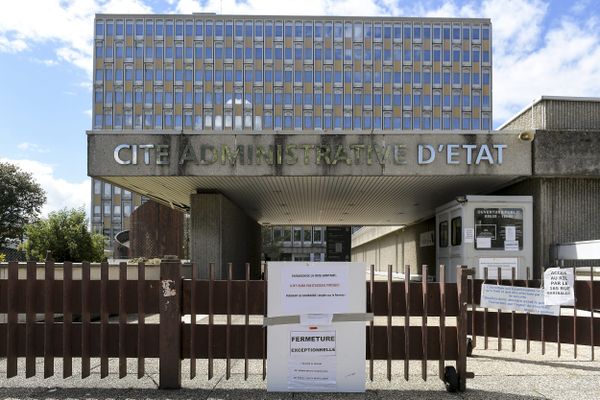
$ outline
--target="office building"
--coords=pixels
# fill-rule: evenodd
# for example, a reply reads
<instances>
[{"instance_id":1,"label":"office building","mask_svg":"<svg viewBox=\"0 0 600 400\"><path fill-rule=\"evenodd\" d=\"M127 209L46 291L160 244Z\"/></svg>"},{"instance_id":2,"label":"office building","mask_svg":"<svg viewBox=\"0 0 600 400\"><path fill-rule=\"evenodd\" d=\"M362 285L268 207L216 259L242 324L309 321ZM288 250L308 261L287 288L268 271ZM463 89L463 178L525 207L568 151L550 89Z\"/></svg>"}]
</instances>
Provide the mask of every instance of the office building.
<instances>
[{"instance_id":1,"label":"office building","mask_svg":"<svg viewBox=\"0 0 600 400\"><path fill-rule=\"evenodd\" d=\"M414 154L412 145L401 143L431 136L437 142L457 133L489 135L492 121L492 36L490 19L302 16L265 16L196 14L188 15L97 15L95 21L93 126L88 135L90 176L191 213L191 258L199 263L254 260L261 254L254 242L261 237L259 225L268 225L315 234L312 227L402 223L426 211L398 213L393 201L378 204L365 198L365 194L377 193L384 175L412 174L397 167ZM109 236L116 231L105 223L114 221L105 211L113 211L120 202L114 197L110 209L101 206L94 217ZM402 178L386 184L387 196L396 196L397 201L414 201L399 197L398 188L406 183ZM444 197L461 187L451 184ZM322 252L310 250L314 258L322 258Z\"/></svg>"}]
</instances>

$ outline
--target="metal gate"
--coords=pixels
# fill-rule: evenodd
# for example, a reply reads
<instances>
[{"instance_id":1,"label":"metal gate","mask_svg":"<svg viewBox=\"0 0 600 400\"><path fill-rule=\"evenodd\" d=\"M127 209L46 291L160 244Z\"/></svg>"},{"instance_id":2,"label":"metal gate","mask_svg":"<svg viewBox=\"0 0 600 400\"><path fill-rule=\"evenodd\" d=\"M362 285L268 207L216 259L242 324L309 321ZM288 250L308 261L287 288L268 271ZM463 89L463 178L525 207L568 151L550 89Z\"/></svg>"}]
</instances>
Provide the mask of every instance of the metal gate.
<instances>
[{"instance_id":1,"label":"metal gate","mask_svg":"<svg viewBox=\"0 0 600 400\"><path fill-rule=\"evenodd\" d=\"M140 379L144 374L145 358L159 358L160 388L181 388L181 367L184 362L190 364L190 378L213 378L214 359L224 359L226 364L226 380L231 376L231 360L244 359L244 378L248 378L248 360L262 360L262 378L266 378L266 329L261 324L250 323L251 317L266 316L268 280L249 280L250 264L244 265L246 279L232 280L233 265L228 264L228 280L214 280L214 265L208 265L209 279L198 279L193 266L191 279L182 279L182 264L175 260L162 260L160 274L147 280L151 266L122 264L117 265L80 263L0 263L0 315L5 315L5 320L0 320L0 357L6 357L8 379L23 374L32 378L36 373L35 357L44 357L44 377L54 376L54 358L62 358L62 377L72 376L73 357L81 360L81 379L90 376L90 358L100 358L100 378L109 376L109 358L118 358L119 378L135 372ZM366 325L366 352L369 363L369 379L374 379L374 362L381 359L387 363L386 376L389 381L402 375L392 369L392 360L404 360L403 377L408 381L410 360L420 360L423 381L427 379L427 364L435 361L439 368L439 376L449 390L466 390L466 379L474 375L467 372L467 335L468 277L472 272L464 267L458 268L459 283L431 282L410 282L410 266L405 267L404 280L393 280L391 264L385 281L375 280L374 267L366 281L367 297L366 310L376 315L376 321ZM137 371L127 371L127 358L137 358ZM25 371L18 371L18 358L25 358ZM244 319L242 324L231 323L233 316ZM411 325L411 317L420 317L420 324ZM206 315L206 323L199 323L199 315ZM470 285L472 294L476 285ZM423 276L427 276L425 265Z\"/></svg>"},{"instance_id":2,"label":"metal gate","mask_svg":"<svg viewBox=\"0 0 600 400\"><path fill-rule=\"evenodd\" d=\"M546 343L556 343L557 356L561 357L561 349L564 344L573 345L573 357L578 358L578 346L590 346L590 355L592 362L595 357L595 346L600 345L600 320L598 316L600 308L600 280L594 280L594 267L577 267L579 271L589 271L589 278L574 280L575 306L562 306L560 316L548 316L512 311L507 312L500 309L491 310L479 307L481 295L481 285L485 283L503 285L541 288L544 280L536 279L530 279L530 268L526 270L527 280L514 280L516 271L512 270L512 280L487 280L488 270L484 269L484 280L469 280L469 299L470 309L468 313L469 324L468 332L472 338L469 344L469 351L481 347L487 350L490 346L488 338L496 338L496 344L498 351L502 350L504 339L509 339L511 351L515 353L517 340L525 341L527 355L531 350L531 342L540 342L542 355L546 353ZM497 276L502 276L499 269Z\"/></svg>"}]
</instances>

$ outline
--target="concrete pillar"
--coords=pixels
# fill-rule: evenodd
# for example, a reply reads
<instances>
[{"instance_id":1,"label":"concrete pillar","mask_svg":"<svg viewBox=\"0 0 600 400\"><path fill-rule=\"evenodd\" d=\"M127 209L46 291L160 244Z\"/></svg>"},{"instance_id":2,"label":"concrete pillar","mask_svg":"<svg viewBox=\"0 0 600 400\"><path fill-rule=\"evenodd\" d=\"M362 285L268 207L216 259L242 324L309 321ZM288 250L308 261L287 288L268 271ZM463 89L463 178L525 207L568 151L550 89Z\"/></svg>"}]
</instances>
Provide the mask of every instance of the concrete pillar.
<instances>
[{"instance_id":1,"label":"concrete pillar","mask_svg":"<svg viewBox=\"0 0 600 400\"><path fill-rule=\"evenodd\" d=\"M215 263L215 279L223 279L227 278L227 263L233 263L233 273L234 279L245 279L245 262L251 263L251 276L255 279L260 277L260 252L261 242L260 225L244 213L244 211L220 193L199 193L191 195L191 261L197 264L198 276L203 279L208 278L208 263Z\"/></svg>"}]
</instances>

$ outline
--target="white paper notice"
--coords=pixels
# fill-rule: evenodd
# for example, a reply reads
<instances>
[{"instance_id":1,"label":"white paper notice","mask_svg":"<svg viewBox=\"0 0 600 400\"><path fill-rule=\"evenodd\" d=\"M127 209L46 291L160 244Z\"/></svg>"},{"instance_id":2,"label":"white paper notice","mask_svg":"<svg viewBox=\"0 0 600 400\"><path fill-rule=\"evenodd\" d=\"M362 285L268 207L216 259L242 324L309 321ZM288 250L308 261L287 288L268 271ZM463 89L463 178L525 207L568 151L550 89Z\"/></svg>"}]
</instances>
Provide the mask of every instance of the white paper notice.
<instances>
[{"instance_id":1,"label":"white paper notice","mask_svg":"<svg viewBox=\"0 0 600 400\"><path fill-rule=\"evenodd\" d=\"M282 294L283 298L282 307L284 315L319 313L334 313L347 312L349 297L349 289L348 284L349 270L347 266L330 266L308 267L300 265L287 267L282 272Z\"/></svg>"},{"instance_id":2,"label":"white paper notice","mask_svg":"<svg viewBox=\"0 0 600 400\"><path fill-rule=\"evenodd\" d=\"M574 305L575 300L573 287L574 285L574 276L572 268L550 268L544 271L544 302L548 305Z\"/></svg>"},{"instance_id":3,"label":"white paper notice","mask_svg":"<svg viewBox=\"0 0 600 400\"><path fill-rule=\"evenodd\" d=\"M300 314L300 324L304 326L326 326L332 324L333 314Z\"/></svg>"},{"instance_id":4,"label":"white paper notice","mask_svg":"<svg viewBox=\"0 0 600 400\"><path fill-rule=\"evenodd\" d=\"M504 311L516 311L529 312L534 314L551 315L558 316L560 306L544 305L544 289L497 285L483 284L481 291L480 306L486 308L491 308L500 309Z\"/></svg>"},{"instance_id":5,"label":"white paper notice","mask_svg":"<svg viewBox=\"0 0 600 400\"><path fill-rule=\"evenodd\" d=\"M290 356L288 362L288 389L292 390L309 391L330 391L336 389L336 332L333 330L329 331L290 331Z\"/></svg>"},{"instance_id":6,"label":"white paper notice","mask_svg":"<svg viewBox=\"0 0 600 400\"><path fill-rule=\"evenodd\" d=\"M328 331L320 331L290 331L290 356L331 356L335 357L336 353L336 333L334 330Z\"/></svg>"},{"instance_id":7,"label":"white paper notice","mask_svg":"<svg viewBox=\"0 0 600 400\"><path fill-rule=\"evenodd\" d=\"M483 279L485 275L485 268L488 268L487 275L488 279L498 279L498 268L502 269L501 270L501 279L511 279L512 275L512 270L513 268L517 269L518 265L518 258L479 258L479 274L478 278Z\"/></svg>"},{"instance_id":8,"label":"white paper notice","mask_svg":"<svg viewBox=\"0 0 600 400\"><path fill-rule=\"evenodd\" d=\"M290 357L288 361L288 389L295 391L311 392L332 391L336 390L337 386L336 377L336 357L316 357L312 358L296 357Z\"/></svg>"},{"instance_id":9,"label":"white paper notice","mask_svg":"<svg viewBox=\"0 0 600 400\"><path fill-rule=\"evenodd\" d=\"M491 248L491 238L489 237L477 237L476 241L478 250L479 249L484 249Z\"/></svg>"},{"instance_id":10,"label":"white paper notice","mask_svg":"<svg viewBox=\"0 0 600 400\"><path fill-rule=\"evenodd\" d=\"M504 251L519 251L519 242L517 241L513 241L505 240L504 243Z\"/></svg>"},{"instance_id":11,"label":"white paper notice","mask_svg":"<svg viewBox=\"0 0 600 400\"><path fill-rule=\"evenodd\" d=\"M474 241L474 228L465 228L464 231L464 243L473 243Z\"/></svg>"},{"instance_id":12,"label":"white paper notice","mask_svg":"<svg viewBox=\"0 0 600 400\"><path fill-rule=\"evenodd\" d=\"M505 240L508 241L515 241L516 239L516 227L514 226L505 226Z\"/></svg>"}]
</instances>

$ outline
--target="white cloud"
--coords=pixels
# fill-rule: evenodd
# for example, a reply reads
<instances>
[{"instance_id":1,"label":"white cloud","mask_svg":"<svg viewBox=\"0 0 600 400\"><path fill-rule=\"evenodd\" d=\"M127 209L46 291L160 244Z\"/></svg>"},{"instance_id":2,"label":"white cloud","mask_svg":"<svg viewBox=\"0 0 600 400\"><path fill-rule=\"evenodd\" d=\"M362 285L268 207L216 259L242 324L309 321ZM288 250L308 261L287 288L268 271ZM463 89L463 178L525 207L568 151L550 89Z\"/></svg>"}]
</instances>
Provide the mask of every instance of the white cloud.
<instances>
[{"instance_id":1,"label":"white cloud","mask_svg":"<svg viewBox=\"0 0 600 400\"><path fill-rule=\"evenodd\" d=\"M93 42L93 21L95 13L148 13L152 11L142 0L31 0L20 0L3 3L0 15L0 52L21 52L33 48L36 44L47 43L52 43L56 45L55 53L58 60L72 63L88 73L91 78Z\"/></svg>"},{"instance_id":2,"label":"white cloud","mask_svg":"<svg viewBox=\"0 0 600 400\"><path fill-rule=\"evenodd\" d=\"M33 177L46 192L47 200L42 209L42 216L45 217L51 212L65 208L77 208L83 206L87 214L89 215L90 206L91 180L88 178L80 182L70 182L64 179L56 177L54 169L51 165L28 159L16 159L0 158L0 162L6 162L14 164L18 166L23 170L32 174Z\"/></svg>"},{"instance_id":3,"label":"white cloud","mask_svg":"<svg viewBox=\"0 0 600 400\"><path fill-rule=\"evenodd\" d=\"M191 0L180 0L171 2L175 6L172 11L177 13L212 12L226 14L246 14L257 15L261 14L272 15L374 15L386 15L390 12L389 5L390 1L361 0L308 0L298 1L252 0L241 1L233 0L209 0L205 1Z\"/></svg>"},{"instance_id":4,"label":"white cloud","mask_svg":"<svg viewBox=\"0 0 600 400\"><path fill-rule=\"evenodd\" d=\"M600 53L599 18L595 1L580 0L561 11L557 20L549 21L549 7L557 6L547 0L490 0L461 2L450 0L437 7L427 2L403 2L396 0L307 0L297 1L263 0L165 0L166 11L179 13L210 12L228 14L309 15L418 16L491 18L493 26L493 64L494 116L497 123L504 122L533 99L543 95L597 96L600 91L600 65L597 61ZM95 13L147 13L153 10L142 0L20 0L3 4L0 20L0 52L21 52L31 50L39 43L53 43L57 60L43 59L51 66L56 60L72 63L92 77L93 19ZM92 86L89 80L83 84L88 88Z\"/></svg>"},{"instance_id":5,"label":"white cloud","mask_svg":"<svg viewBox=\"0 0 600 400\"><path fill-rule=\"evenodd\" d=\"M17 145L17 148L23 151L30 152L44 153L48 153L50 151L49 150L34 143L26 142L22 142Z\"/></svg>"},{"instance_id":6,"label":"white cloud","mask_svg":"<svg viewBox=\"0 0 600 400\"><path fill-rule=\"evenodd\" d=\"M20 39L12 39L7 35L5 36L0 36L0 52L15 53L23 51L28 49L28 45L24 40Z\"/></svg>"}]
</instances>

